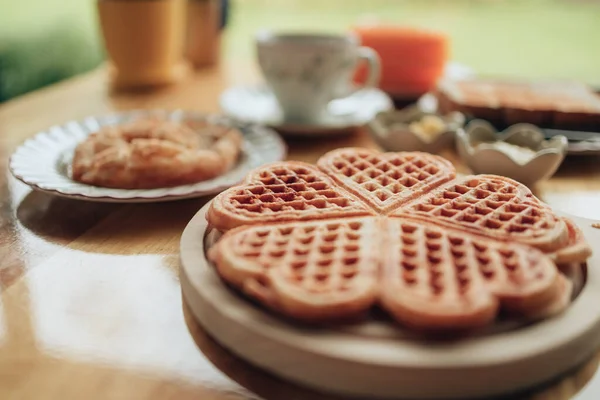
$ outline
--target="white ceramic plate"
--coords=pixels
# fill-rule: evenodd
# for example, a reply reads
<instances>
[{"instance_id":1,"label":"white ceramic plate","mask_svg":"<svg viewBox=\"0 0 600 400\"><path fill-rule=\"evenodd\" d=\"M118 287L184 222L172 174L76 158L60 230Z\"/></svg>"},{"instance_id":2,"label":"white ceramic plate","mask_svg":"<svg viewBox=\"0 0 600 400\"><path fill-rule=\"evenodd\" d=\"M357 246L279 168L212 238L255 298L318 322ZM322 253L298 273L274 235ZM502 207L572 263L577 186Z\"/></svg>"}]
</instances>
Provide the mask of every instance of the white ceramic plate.
<instances>
[{"instance_id":1,"label":"white ceramic plate","mask_svg":"<svg viewBox=\"0 0 600 400\"><path fill-rule=\"evenodd\" d=\"M364 125L372 119L377 113L393 109L393 103L387 94L376 88L363 89L345 98L330 102L327 115L320 123L312 124L302 124L285 121L276 99L270 89L262 84L257 86L240 86L230 88L223 93L220 99L221 108L226 115L239 122L266 125L287 134L312 136L319 135L328 135L338 133L343 133Z\"/></svg>"},{"instance_id":2,"label":"white ceramic plate","mask_svg":"<svg viewBox=\"0 0 600 400\"><path fill-rule=\"evenodd\" d=\"M187 198L199 197L217 193L241 181L250 170L264 164L281 160L285 157L286 149L284 142L274 131L256 126L240 127L244 135L241 156L236 166L228 172L216 178L196 183L166 188L148 189L118 189L97 187L77 182L71 179L71 162L75 146L88 135L103 126L118 124L145 116L155 116L176 121L188 120L193 121L207 120L212 123L221 124L231 123L225 117L185 111L139 110L98 117L90 117L80 121L72 121L60 126L55 126L30 138L16 150L10 158L9 169L15 177L36 190L64 197L101 202L151 202L177 200Z\"/></svg>"}]
</instances>

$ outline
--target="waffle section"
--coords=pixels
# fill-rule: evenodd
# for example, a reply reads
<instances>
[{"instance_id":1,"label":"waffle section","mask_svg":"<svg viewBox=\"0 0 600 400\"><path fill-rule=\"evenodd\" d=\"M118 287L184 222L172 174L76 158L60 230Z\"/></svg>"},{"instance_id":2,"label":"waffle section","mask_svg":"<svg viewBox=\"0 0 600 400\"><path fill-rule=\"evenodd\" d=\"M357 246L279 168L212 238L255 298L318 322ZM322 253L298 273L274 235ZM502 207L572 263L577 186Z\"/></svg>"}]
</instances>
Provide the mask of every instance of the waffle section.
<instances>
[{"instance_id":1,"label":"waffle section","mask_svg":"<svg viewBox=\"0 0 600 400\"><path fill-rule=\"evenodd\" d=\"M316 320L337 319L356 315L368 309L376 301L379 261L377 257L379 225L381 221L371 218L361 219L349 219L301 223L243 227L229 231L209 252L209 257L215 264L222 278L268 307L295 318L305 320Z\"/></svg>"},{"instance_id":2,"label":"waffle section","mask_svg":"<svg viewBox=\"0 0 600 400\"><path fill-rule=\"evenodd\" d=\"M383 273L380 290L381 303L397 320L408 326L419 329L457 329L483 326L492 322L501 308L506 311L531 318L560 310L567 306L572 284L558 272L552 260L540 251L527 246L503 243L421 222L389 219L386 259L383 263Z\"/></svg>"},{"instance_id":3,"label":"waffle section","mask_svg":"<svg viewBox=\"0 0 600 400\"><path fill-rule=\"evenodd\" d=\"M368 217L336 220L271 224L241 227L227 232L210 251L209 256L222 278L262 304L292 318L310 322L337 320L356 315L379 303L398 321L408 327L425 330L448 330L477 328L492 322L501 309L529 318L552 315L564 309L569 301L571 286L548 256L533 247L498 241L416 220Z\"/></svg>"},{"instance_id":4,"label":"waffle section","mask_svg":"<svg viewBox=\"0 0 600 400\"><path fill-rule=\"evenodd\" d=\"M512 241L533 246L552 256L557 263L584 262L591 254L591 250L575 226L566 219L557 217L548 206L539 200L523 185L508 178L491 175L478 175L452 179L455 173L449 162L439 157L417 153L379 153L363 149L337 149L324 155L318 162L319 170L312 165L299 162L279 162L253 171L244 183L219 194L211 205L207 217L212 226L224 231L243 225L276 222L315 220L380 215L418 219L504 241Z\"/></svg>"},{"instance_id":5,"label":"waffle section","mask_svg":"<svg viewBox=\"0 0 600 400\"><path fill-rule=\"evenodd\" d=\"M547 253L553 253L569 244L569 230L564 220L556 216L548 206L541 202L524 186L508 178L490 175L476 175L457 179L431 192L402 208L395 211L391 216L418 218L449 227L454 227L495 239L518 242L536 247Z\"/></svg>"},{"instance_id":6,"label":"waffle section","mask_svg":"<svg viewBox=\"0 0 600 400\"><path fill-rule=\"evenodd\" d=\"M375 214L368 207L333 182L331 178L311 165L299 162L282 162L272 164L253 171L241 185L228 189L215 198L207 215L209 222L218 229L223 231L246 224L300 220L312 220L370 215Z\"/></svg>"},{"instance_id":7,"label":"waffle section","mask_svg":"<svg viewBox=\"0 0 600 400\"><path fill-rule=\"evenodd\" d=\"M386 214L401 205L450 180L455 177L455 170L450 162L440 157L426 153L416 152L381 153L359 148L346 148L332 151L320 158L317 165L337 182L350 192L363 200L379 214Z\"/></svg>"}]
</instances>

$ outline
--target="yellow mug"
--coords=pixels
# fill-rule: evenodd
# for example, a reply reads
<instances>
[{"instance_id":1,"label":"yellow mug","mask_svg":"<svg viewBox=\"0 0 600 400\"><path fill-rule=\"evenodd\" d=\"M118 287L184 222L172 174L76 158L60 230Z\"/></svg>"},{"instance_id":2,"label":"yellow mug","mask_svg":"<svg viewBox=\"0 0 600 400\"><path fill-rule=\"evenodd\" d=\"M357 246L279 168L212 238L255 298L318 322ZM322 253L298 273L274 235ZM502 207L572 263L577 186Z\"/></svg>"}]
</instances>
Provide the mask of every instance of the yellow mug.
<instances>
[{"instance_id":1,"label":"yellow mug","mask_svg":"<svg viewBox=\"0 0 600 400\"><path fill-rule=\"evenodd\" d=\"M185 34L185 0L97 0L100 24L107 53L113 68L113 84L118 88L152 86L173 83L183 76L187 70L184 58Z\"/></svg>"}]
</instances>

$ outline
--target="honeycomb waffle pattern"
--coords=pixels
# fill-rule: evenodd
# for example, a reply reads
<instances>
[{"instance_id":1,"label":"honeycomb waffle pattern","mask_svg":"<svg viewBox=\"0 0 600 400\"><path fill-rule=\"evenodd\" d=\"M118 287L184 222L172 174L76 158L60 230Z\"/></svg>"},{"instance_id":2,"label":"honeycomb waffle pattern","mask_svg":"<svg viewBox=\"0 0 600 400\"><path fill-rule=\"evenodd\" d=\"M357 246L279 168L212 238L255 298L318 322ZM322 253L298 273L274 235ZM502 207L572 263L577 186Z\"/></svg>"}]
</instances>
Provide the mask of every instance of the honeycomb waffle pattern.
<instances>
[{"instance_id":1,"label":"honeycomb waffle pattern","mask_svg":"<svg viewBox=\"0 0 600 400\"><path fill-rule=\"evenodd\" d=\"M212 226L227 232L210 251L210 257L225 280L265 305L287 316L310 321L335 320L360 313L379 302L397 321L419 329L458 329L483 326L494 320L501 309L533 318L547 317L563 310L570 302L571 284L557 269L556 263L585 261L592 251L573 223L556 216L524 186L508 178L486 175L455 178L451 165L441 158L420 153L377 153L362 149L340 149L326 154L318 162L319 170L308 164L291 162L273 164L252 172L243 184L225 191L214 199L207 217Z\"/></svg>"},{"instance_id":2,"label":"honeycomb waffle pattern","mask_svg":"<svg viewBox=\"0 0 600 400\"><path fill-rule=\"evenodd\" d=\"M477 233L483 233L496 238L507 238L549 249L555 248L557 244L563 244L567 239L567 233L563 221L553 215L550 209L539 201L525 188L516 182L506 178L486 175L479 175L456 180L393 214L399 216L417 216L436 222L454 226L458 225Z\"/></svg>"},{"instance_id":3,"label":"honeycomb waffle pattern","mask_svg":"<svg viewBox=\"0 0 600 400\"><path fill-rule=\"evenodd\" d=\"M484 325L495 318L499 304L511 311L526 315L537 313L538 309L555 295L558 273L552 261L541 252L530 247L499 242L442 228L431 224L397 220L390 225L390 259L385 265L381 296L384 306L401 321L411 326L447 328Z\"/></svg>"},{"instance_id":4,"label":"honeycomb waffle pattern","mask_svg":"<svg viewBox=\"0 0 600 400\"><path fill-rule=\"evenodd\" d=\"M357 216L374 214L367 207L359 202L351 195L335 185L326 175L307 164L290 162L275 164L257 171L249 178L247 183L241 186L232 188L224 192L214 202L209 215L212 224L218 228L225 230L246 223L259 222L330 218L345 216Z\"/></svg>"},{"instance_id":5,"label":"honeycomb waffle pattern","mask_svg":"<svg viewBox=\"0 0 600 400\"><path fill-rule=\"evenodd\" d=\"M328 153L319 162L319 167L330 174L334 179L352 193L364 200L379 213L385 214L403 203L428 190L454 178L455 174L454 169L450 163L436 156L424 153L378 153L363 149L343 149Z\"/></svg>"},{"instance_id":6,"label":"honeycomb waffle pattern","mask_svg":"<svg viewBox=\"0 0 600 400\"><path fill-rule=\"evenodd\" d=\"M337 192L325 182L303 168L292 168L283 167L264 171L258 177L259 183L242 190L231 197L234 203L240 208L248 212L271 213L282 211L319 209L330 208L344 208L351 205L351 200Z\"/></svg>"},{"instance_id":7,"label":"honeycomb waffle pattern","mask_svg":"<svg viewBox=\"0 0 600 400\"><path fill-rule=\"evenodd\" d=\"M211 257L223 278L267 306L289 316L305 320L340 319L366 310L379 300L389 313L405 325L422 329L449 329L478 327L491 322L496 316L500 307L527 316L536 315L539 310L559 296L559 273L551 259L539 251L528 246L500 242L423 222L369 217L364 218L240 227L226 233L211 251Z\"/></svg>"},{"instance_id":8,"label":"honeycomb waffle pattern","mask_svg":"<svg viewBox=\"0 0 600 400\"><path fill-rule=\"evenodd\" d=\"M373 250L377 243L373 239L378 221L372 218L311 222L300 224L281 224L243 229L236 235L226 237L216 246L225 249L216 262L220 273L237 286L247 288L247 292L275 309L285 309L295 317L316 319L335 314L337 318L341 308L352 314L368 308L375 301L376 274L379 268ZM254 281L250 286L246 280Z\"/></svg>"}]
</instances>

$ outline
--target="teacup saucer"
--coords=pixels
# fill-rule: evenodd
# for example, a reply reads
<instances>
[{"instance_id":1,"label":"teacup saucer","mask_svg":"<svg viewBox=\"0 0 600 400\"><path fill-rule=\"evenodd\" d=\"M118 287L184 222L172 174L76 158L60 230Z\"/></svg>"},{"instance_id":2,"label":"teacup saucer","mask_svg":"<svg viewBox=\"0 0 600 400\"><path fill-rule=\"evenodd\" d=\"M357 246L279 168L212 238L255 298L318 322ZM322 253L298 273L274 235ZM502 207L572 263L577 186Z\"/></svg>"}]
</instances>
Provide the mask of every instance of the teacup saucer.
<instances>
[{"instance_id":1,"label":"teacup saucer","mask_svg":"<svg viewBox=\"0 0 600 400\"><path fill-rule=\"evenodd\" d=\"M377 113L393 109L393 103L387 94L376 88L363 89L347 97L329 102L328 112L320 123L307 123L307 124L285 121L283 114L274 96L269 88L263 85L256 86L241 86L229 88L221 95L220 102L221 108L226 115L238 122L265 125L273 128L283 133L298 135L319 135L343 133L364 125L372 119Z\"/></svg>"}]
</instances>

